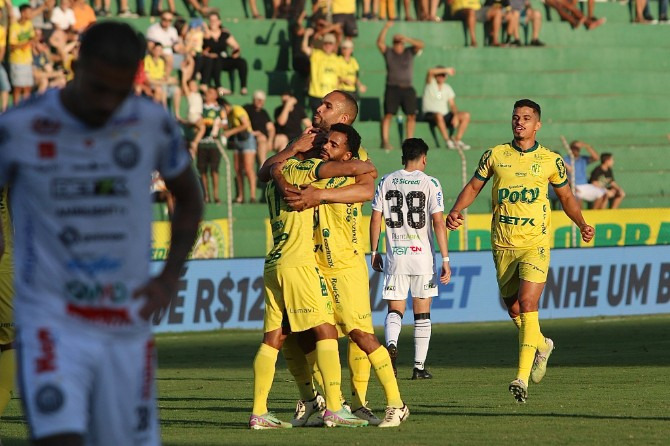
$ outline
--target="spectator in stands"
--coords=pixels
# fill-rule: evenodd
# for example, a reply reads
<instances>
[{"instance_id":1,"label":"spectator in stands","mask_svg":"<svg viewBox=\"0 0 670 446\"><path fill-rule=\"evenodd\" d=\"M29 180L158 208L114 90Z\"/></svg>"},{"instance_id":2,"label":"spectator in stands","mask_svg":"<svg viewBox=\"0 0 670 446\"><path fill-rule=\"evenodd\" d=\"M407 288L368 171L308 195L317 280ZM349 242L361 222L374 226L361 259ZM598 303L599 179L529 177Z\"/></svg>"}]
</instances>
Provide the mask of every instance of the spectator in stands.
<instances>
[{"instance_id":1,"label":"spectator in stands","mask_svg":"<svg viewBox=\"0 0 670 446\"><path fill-rule=\"evenodd\" d=\"M339 59L340 65L338 89L345 91L358 100L360 94L364 94L368 88L360 81L359 74L360 67L355 57L353 57L353 53L354 45L352 40L345 40L341 43L340 50L341 55Z\"/></svg>"},{"instance_id":2,"label":"spectator in stands","mask_svg":"<svg viewBox=\"0 0 670 446\"><path fill-rule=\"evenodd\" d=\"M168 90L170 85L175 84L175 79L168 74L167 65L163 57L163 48L160 42L153 42L149 50L149 54L144 57L144 67L154 100L159 103L163 104L164 107L167 107Z\"/></svg>"},{"instance_id":3,"label":"spectator in stands","mask_svg":"<svg viewBox=\"0 0 670 446\"><path fill-rule=\"evenodd\" d=\"M226 119L226 115L218 101L218 93L216 88L212 87L208 87L205 94L205 99L203 105L201 126L199 125L197 134L192 141L190 147L191 155L196 158L196 166L201 178L203 189L204 203L211 203L211 196L216 204L220 204L219 193L219 169L222 156L216 143L215 138L219 138L219 133ZM208 176L208 172L212 180L212 192L210 195Z\"/></svg>"},{"instance_id":4,"label":"spectator in stands","mask_svg":"<svg viewBox=\"0 0 670 446\"><path fill-rule=\"evenodd\" d=\"M275 127L268 113L265 109L266 94L261 90L256 90L253 95L253 103L243 106L248 115L250 120L253 133L257 143L257 150L258 164L262 165L267 157L267 154L273 146L273 142L275 133Z\"/></svg>"},{"instance_id":5,"label":"spectator in stands","mask_svg":"<svg viewBox=\"0 0 670 446\"><path fill-rule=\"evenodd\" d=\"M519 28L521 23L532 26L532 35L530 43L531 46L546 46L543 42L538 39L542 24L542 15L540 11L532 8L529 0L510 0L511 10L506 15L506 20L508 27L507 32L510 39L510 44L517 46L521 44Z\"/></svg>"},{"instance_id":6,"label":"spectator in stands","mask_svg":"<svg viewBox=\"0 0 670 446\"><path fill-rule=\"evenodd\" d=\"M416 92L412 85L413 79L413 65L414 57L420 53L424 46L423 41L398 34L393 35L393 43L390 49L385 43L387 31L394 25L389 21L384 25L377 39L377 46L384 57L387 71L384 101L384 117L382 123L382 145L385 150L392 149L389 140L389 131L391 119L397 112L400 105L407 116L407 138L413 138L416 120L417 106Z\"/></svg>"},{"instance_id":7,"label":"spectator in stands","mask_svg":"<svg viewBox=\"0 0 670 446\"><path fill-rule=\"evenodd\" d=\"M291 93L286 92L281 95L282 104L275 109L274 114L276 132L274 142L274 151L280 151L286 148L289 142L300 136L303 132L303 128L311 127L311 122L307 117L305 110Z\"/></svg>"},{"instance_id":8,"label":"spectator in stands","mask_svg":"<svg viewBox=\"0 0 670 446\"><path fill-rule=\"evenodd\" d=\"M603 18L599 19L592 17L585 16L577 6L570 0L545 0L545 4L555 9L561 18L569 22L574 30L582 25L584 25L587 30L592 30L605 23L607 19Z\"/></svg>"},{"instance_id":9,"label":"spectator in stands","mask_svg":"<svg viewBox=\"0 0 670 446\"><path fill-rule=\"evenodd\" d=\"M563 156L569 181L572 183L574 177L574 186L575 196L580 202L585 201L593 204L606 194L605 188L599 185L591 184L587 178L587 165L600 160L600 155L595 151L591 145L577 140L570 143L570 149L574 163L574 170L573 168L571 156L567 154ZM590 154L588 156L580 154L582 147Z\"/></svg>"},{"instance_id":10,"label":"spectator in stands","mask_svg":"<svg viewBox=\"0 0 670 446\"><path fill-rule=\"evenodd\" d=\"M163 0L151 0L151 16L160 16L163 11L171 12L172 14L176 14L175 4L174 0L167 0L167 9L163 9L162 6ZM187 1L184 2L188 5ZM139 10L139 5L138 8Z\"/></svg>"},{"instance_id":11,"label":"spectator in stands","mask_svg":"<svg viewBox=\"0 0 670 446\"><path fill-rule=\"evenodd\" d=\"M361 17L364 21L369 20L375 19L379 12L379 0L363 0L363 9Z\"/></svg>"},{"instance_id":12,"label":"spectator in stands","mask_svg":"<svg viewBox=\"0 0 670 446\"><path fill-rule=\"evenodd\" d=\"M174 53L177 52L181 54L184 52L184 46L179 37L178 31L173 25L174 14L168 11L161 12L160 21L149 26L146 33L148 51L150 52L155 42L160 43L162 47L162 55L165 61L165 68L168 74L172 72L174 65Z\"/></svg>"},{"instance_id":13,"label":"spectator in stands","mask_svg":"<svg viewBox=\"0 0 670 446\"><path fill-rule=\"evenodd\" d=\"M374 0L380 2L379 7L379 18L383 20L396 20L398 16L396 12L396 0ZM406 20L411 21L412 19L409 10L409 0L405 0Z\"/></svg>"},{"instance_id":14,"label":"spectator in stands","mask_svg":"<svg viewBox=\"0 0 670 446\"><path fill-rule=\"evenodd\" d=\"M437 126L449 149L469 150L472 147L461 140L470 122L470 113L465 111L459 111L455 103L455 93L451 86L445 82L448 75L454 76L455 72L454 68L447 68L439 66L434 68L429 69L426 78L426 84L424 90L422 103L425 120ZM456 131L455 137L451 140L450 133Z\"/></svg>"},{"instance_id":15,"label":"spectator in stands","mask_svg":"<svg viewBox=\"0 0 670 446\"><path fill-rule=\"evenodd\" d=\"M501 29L504 10L508 9L510 4L508 0L486 0L483 7L476 11L475 13L477 21L484 24L484 29L488 31L489 46L493 46L496 47L501 46L499 39Z\"/></svg>"},{"instance_id":16,"label":"spectator in stands","mask_svg":"<svg viewBox=\"0 0 670 446\"><path fill-rule=\"evenodd\" d=\"M441 21L441 18L437 16L437 11L439 4L441 0L421 0L420 6L421 8L420 18L424 21L432 21L437 22Z\"/></svg>"},{"instance_id":17,"label":"spectator in stands","mask_svg":"<svg viewBox=\"0 0 670 446\"><path fill-rule=\"evenodd\" d=\"M110 3L111 5L111 0L94 0L93 5L96 16L100 17L104 17L108 16L111 12Z\"/></svg>"},{"instance_id":18,"label":"spectator in stands","mask_svg":"<svg viewBox=\"0 0 670 446\"><path fill-rule=\"evenodd\" d=\"M220 94L225 93L221 88L221 71L225 71L230 73L237 71L240 83L240 94L247 95L247 82L248 70L247 61L241 57L241 49L238 43L229 30L221 27L221 21L218 13L210 13L208 17L209 21L209 32L203 43L202 85L208 86L213 82L216 87L220 89Z\"/></svg>"},{"instance_id":19,"label":"spectator in stands","mask_svg":"<svg viewBox=\"0 0 670 446\"><path fill-rule=\"evenodd\" d=\"M303 25L306 15L306 11L302 10L298 18L289 22L289 38L291 46L292 56L292 67L294 71L304 79L308 79L310 72L310 65L309 56L303 51L302 46L303 39L306 29Z\"/></svg>"},{"instance_id":20,"label":"spectator in stands","mask_svg":"<svg viewBox=\"0 0 670 446\"><path fill-rule=\"evenodd\" d=\"M358 32L355 14L356 12L356 0L336 0L332 2L331 10L332 14L332 23L341 25L344 36L350 39L358 36Z\"/></svg>"},{"instance_id":21,"label":"spectator in stands","mask_svg":"<svg viewBox=\"0 0 670 446\"><path fill-rule=\"evenodd\" d=\"M60 5L53 8L50 18L53 28L48 39L48 43L55 50L58 55L58 61L64 64L72 55L77 35L73 30L76 20L72 6L72 0L61 0Z\"/></svg>"},{"instance_id":22,"label":"spectator in stands","mask_svg":"<svg viewBox=\"0 0 670 446\"><path fill-rule=\"evenodd\" d=\"M228 146L234 150L234 162L236 174L237 196L234 202L239 204L244 203L244 176L248 179L250 197L249 202L256 203L256 174L255 163L257 146L248 114L242 106L236 105L231 105L225 98L220 98L219 100L227 116L227 125L223 135L228 139Z\"/></svg>"},{"instance_id":23,"label":"spectator in stands","mask_svg":"<svg viewBox=\"0 0 670 446\"><path fill-rule=\"evenodd\" d=\"M73 0L72 10L73 10L75 17L75 25L71 28L78 33L83 32L87 27L96 21L96 15L92 7L87 4L86 0Z\"/></svg>"},{"instance_id":24,"label":"spectator in stands","mask_svg":"<svg viewBox=\"0 0 670 446\"><path fill-rule=\"evenodd\" d=\"M11 82L13 86L13 103L17 104L22 100L29 98L34 84L34 80L32 68L32 49L36 34L32 23L30 19L31 15L32 9L28 4L24 4L19 7L20 16L18 20L11 23L9 30L9 37L10 53L9 57Z\"/></svg>"},{"instance_id":25,"label":"spectator in stands","mask_svg":"<svg viewBox=\"0 0 670 446\"><path fill-rule=\"evenodd\" d=\"M337 52L338 39L335 34L329 33L324 35L320 48L316 46L317 41L313 41L313 46L310 46L308 42L309 38L313 33L311 29L306 29L303 39L302 51L310 56L310 75L308 92L309 107L313 115L317 107L321 105L322 98L327 94L336 89L339 84L339 68L340 64Z\"/></svg>"},{"instance_id":26,"label":"spectator in stands","mask_svg":"<svg viewBox=\"0 0 670 446\"><path fill-rule=\"evenodd\" d=\"M7 72L4 66L4 64L0 63L0 112L4 112L7 110L9 103L9 93L12 89ZM7 31L5 27L2 23L4 23L3 17L5 12L0 8L0 61L5 60L7 36Z\"/></svg>"},{"instance_id":27,"label":"spectator in stands","mask_svg":"<svg viewBox=\"0 0 670 446\"><path fill-rule=\"evenodd\" d=\"M55 6L56 0L29 0L27 3L32 7L31 15L31 19L34 29L42 29L47 37L53 28L53 25L50 19L53 10ZM14 6L19 6L27 1L23 0L24 1L17 1L13 2Z\"/></svg>"},{"instance_id":28,"label":"spectator in stands","mask_svg":"<svg viewBox=\"0 0 670 446\"><path fill-rule=\"evenodd\" d=\"M609 200L611 209L617 209L625 197L625 193L622 187L615 181L613 172L614 158L611 153L603 153L600 157L601 164L592 171L590 178L590 183L606 189L606 193L599 199L594 202L593 209L605 209Z\"/></svg>"},{"instance_id":29,"label":"spectator in stands","mask_svg":"<svg viewBox=\"0 0 670 446\"><path fill-rule=\"evenodd\" d=\"M481 5L479 0L453 0L451 3L451 16L455 19L463 22L468 31L471 47L477 47L477 42L475 28L477 19L476 15L477 11L481 9Z\"/></svg>"},{"instance_id":30,"label":"spectator in stands","mask_svg":"<svg viewBox=\"0 0 670 446\"><path fill-rule=\"evenodd\" d=\"M36 36L33 44L32 53L32 73L37 90L37 94L43 94L49 88L64 88L66 80L63 70L55 67L51 58L51 52L48 44L43 41L41 28L35 30Z\"/></svg>"}]
</instances>

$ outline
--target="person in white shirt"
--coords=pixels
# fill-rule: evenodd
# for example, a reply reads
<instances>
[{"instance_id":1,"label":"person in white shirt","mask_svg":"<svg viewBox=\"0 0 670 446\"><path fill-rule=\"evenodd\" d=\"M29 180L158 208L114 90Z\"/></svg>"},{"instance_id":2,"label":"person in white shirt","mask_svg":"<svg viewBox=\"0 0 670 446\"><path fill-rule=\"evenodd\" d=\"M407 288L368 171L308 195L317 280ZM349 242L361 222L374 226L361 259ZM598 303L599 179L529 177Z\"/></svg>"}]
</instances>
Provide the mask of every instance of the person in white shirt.
<instances>
[{"instance_id":1,"label":"person in white shirt","mask_svg":"<svg viewBox=\"0 0 670 446\"><path fill-rule=\"evenodd\" d=\"M404 141L402 147L404 169L398 170L383 177L377 187L372 204L372 213L370 225L371 259L373 269L385 273L382 298L388 301L388 312L385 323L386 344L392 359L394 370L397 375L396 360L398 353L397 346L408 293L413 297L415 356L412 379L429 379L433 376L424 368L431 335L430 308L432 297L439 295L434 260L434 234L442 257L442 266L439 278L440 283L447 284L451 276L448 253L446 225L443 216L444 206L442 189L438 180L425 174L428 147L422 139L411 138ZM377 251L383 218L386 226L386 265Z\"/></svg>"},{"instance_id":2,"label":"person in white shirt","mask_svg":"<svg viewBox=\"0 0 670 446\"><path fill-rule=\"evenodd\" d=\"M470 146L461 140L466 131L470 121L470 113L465 111L459 111L455 103L455 93L451 86L445 82L448 75L454 76L455 72L454 68L438 66L434 68L429 69L426 78L426 83L423 95L422 106L425 120L437 126L449 149L454 149L469 150ZM453 139L449 135L455 131L456 133Z\"/></svg>"},{"instance_id":3,"label":"person in white shirt","mask_svg":"<svg viewBox=\"0 0 670 446\"><path fill-rule=\"evenodd\" d=\"M163 56L165 60L167 74L171 73L174 65L174 55L175 51L179 52L183 51L178 32L176 28L172 24L174 17L173 13L169 11L162 11L159 22L152 24L147 30L146 36L148 51L152 48L154 42L160 43L163 48Z\"/></svg>"},{"instance_id":4,"label":"person in white shirt","mask_svg":"<svg viewBox=\"0 0 670 446\"><path fill-rule=\"evenodd\" d=\"M61 0L60 5L55 7L54 8L51 14L50 20L53 24L55 29L66 31L72 27L75 24L76 20L74 13L72 9L72 0Z\"/></svg>"}]
</instances>

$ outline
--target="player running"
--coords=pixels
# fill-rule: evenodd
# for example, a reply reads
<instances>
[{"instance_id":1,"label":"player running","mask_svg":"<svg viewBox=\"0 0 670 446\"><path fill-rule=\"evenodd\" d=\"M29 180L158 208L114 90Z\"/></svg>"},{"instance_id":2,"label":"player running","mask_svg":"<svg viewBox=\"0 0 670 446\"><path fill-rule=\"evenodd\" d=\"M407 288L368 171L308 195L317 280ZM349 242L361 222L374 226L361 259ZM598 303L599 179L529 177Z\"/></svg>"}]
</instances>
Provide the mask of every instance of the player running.
<instances>
[{"instance_id":1,"label":"player running","mask_svg":"<svg viewBox=\"0 0 670 446\"><path fill-rule=\"evenodd\" d=\"M382 298L388 302L388 312L385 322L386 345L393 362L393 370L397 373L395 363L398 353L397 346L408 293L413 297L415 357L412 379L428 379L432 378L425 365L431 334L430 309L432 298L438 294L437 281L434 260L434 235L437 240L442 259L442 265L439 280L441 284L448 284L451 276L448 253L446 228L443 217L443 193L439 180L425 174L428 147L421 138L409 138L402 143L402 161L405 168L384 176L378 185L372 204L372 214L370 224L371 262L374 270L385 273ZM386 268L377 250L383 217L386 224Z\"/></svg>"},{"instance_id":2,"label":"player running","mask_svg":"<svg viewBox=\"0 0 670 446\"><path fill-rule=\"evenodd\" d=\"M554 348L554 342L541 333L538 314L539 300L545 285L550 261L549 241L551 213L548 197L548 183L552 185L567 216L578 226L584 242L589 242L594 237L594 229L585 222L578 204L568 184L564 162L560 155L539 144L535 136L541 128L541 107L530 99L521 99L514 104L512 119L513 141L488 149L482 156L474 176L460 193L447 218L447 227L455 231L463 222L461 211L471 204L488 181L492 178L492 202L493 216L491 226L492 249L500 293L511 317L519 330L519 356L517 376L509 385L509 390L518 402L525 402L528 396L529 377L534 383L539 383L545 375L548 360Z\"/></svg>"}]
</instances>

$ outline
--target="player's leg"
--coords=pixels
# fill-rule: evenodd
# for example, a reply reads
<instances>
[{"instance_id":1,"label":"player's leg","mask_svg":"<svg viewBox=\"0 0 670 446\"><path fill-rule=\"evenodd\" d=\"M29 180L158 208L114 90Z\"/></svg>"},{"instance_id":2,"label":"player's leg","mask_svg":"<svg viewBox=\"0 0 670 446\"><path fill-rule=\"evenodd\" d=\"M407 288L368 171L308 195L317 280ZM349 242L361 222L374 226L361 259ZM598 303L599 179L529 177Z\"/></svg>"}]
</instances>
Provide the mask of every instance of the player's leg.
<instances>
[{"instance_id":1,"label":"player's leg","mask_svg":"<svg viewBox=\"0 0 670 446\"><path fill-rule=\"evenodd\" d=\"M397 347L402 325L402 320L406 306L406 300L409 290L409 280L408 276L391 275L385 275L383 286L382 298L387 301L387 307L388 311L385 320L385 342L391 358L394 372L397 376L397 371L396 362L398 354Z\"/></svg>"},{"instance_id":2,"label":"player's leg","mask_svg":"<svg viewBox=\"0 0 670 446\"><path fill-rule=\"evenodd\" d=\"M432 332L432 325L430 319L430 308L433 297L437 296L438 289L435 275L427 275L423 276L411 276L410 283L410 292L413 296L414 328L415 354L412 379L429 379L433 376L426 370L425 365Z\"/></svg>"},{"instance_id":3,"label":"player's leg","mask_svg":"<svg viewBox=\"0 0 670 446\"><path fill-rule=\"evenodd\" d=\"M453 127L457 128L457 132L454 139L457 146L461 146L462 150L467 150L471 147L464 143L462 139L469 125L471 117L470 113L465 111L459 111L453 116L452 123Z\"/></svg>"},{"instance_id":4,"label":"player's leg","mask_svg":"<svg viewBox=\"0 0 670 446\"><path fill-rule=\"evenodd\" d=\"M212 183L212 196L214 203L220 203L219 192L219 177L220 164L222 156L217 148L212 147L211 149L212 163L211 167Z\"/></svg>"}]
</instances>

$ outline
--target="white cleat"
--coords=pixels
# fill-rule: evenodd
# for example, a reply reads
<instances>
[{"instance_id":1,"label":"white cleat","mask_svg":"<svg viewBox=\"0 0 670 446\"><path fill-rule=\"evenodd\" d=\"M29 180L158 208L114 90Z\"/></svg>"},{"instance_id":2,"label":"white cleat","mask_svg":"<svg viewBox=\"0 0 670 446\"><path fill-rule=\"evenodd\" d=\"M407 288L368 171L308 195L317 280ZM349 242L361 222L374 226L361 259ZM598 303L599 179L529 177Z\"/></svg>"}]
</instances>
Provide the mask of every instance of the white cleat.
<instances>
[{"instance_id":1,"label":"white cleat","mask_svg":"<svg viewBox=\"0 0 670 446\"><path fill-rule=\"evenodd\" d=\"M381 428L392 427L397 427L408 418L410 413L408 408L406 404L402 408L398 408L387 406L384 420L377 426Z\"/></svg>"},{"instance_id":2,"label":"white cleat","mask_svg":"<svg viewBox=\"0 0 670 446\"><path fill-rule=\"evenodd\" d=\"M310 417L315 414L319 414L322 415L326 407L325 399L319 393L310 401L299 400L296 406L293 420L291 420L291 425L294 427L303 427L308 426L323 425L323 419L321 416L321 423L309 423Z\"/></svg>"},{"instance_id":3,"label":"white cleat","mask_svg":"<svg viewBox=\"0 0 670 446\"><path fill-rule=\"evenodd\" d=\"M528 397L528 391L527 384L521 379L517 378L510 383L509 388L510 393L512 393L517 402L521 403L525 403Z\"/></svg>"},{"instance_id":4,"label":"white cleat","mask_svg":"<svg viewBox=\"0 0 670 446\"><path fill-rule=\"evenodd\" d=\"M554 342L549 338L544 338L549 348L545 352L541 352L537 349L535 356L534 363L532 367L530 377L532 382L537 384L543 379L546 373L547 365L549 358L552 353L554 349Z\"/></svg>"}]
</instances>

